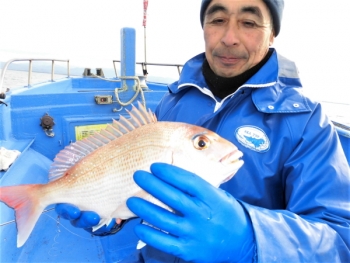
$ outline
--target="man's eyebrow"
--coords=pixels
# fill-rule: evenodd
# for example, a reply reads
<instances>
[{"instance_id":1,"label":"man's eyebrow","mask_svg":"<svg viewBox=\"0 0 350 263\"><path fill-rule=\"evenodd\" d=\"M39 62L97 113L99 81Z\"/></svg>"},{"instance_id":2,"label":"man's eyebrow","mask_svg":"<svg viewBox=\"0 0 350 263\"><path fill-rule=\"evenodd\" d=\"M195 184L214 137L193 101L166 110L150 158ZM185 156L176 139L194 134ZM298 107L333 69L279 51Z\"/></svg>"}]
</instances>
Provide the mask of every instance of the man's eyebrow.
<instances>
[{"instance_id":1,"label":"man's eyebrow","mask_svg":"<svg viewBox=\"0 0 350 263\"><path fill-rule=\"evenodd\" d=\"M249 13L255 15L260 18L264 18L263 17L262 13L259 7L255 6L245 6L240 9L239 13ZM224 6L220 4L214 4L206 11L205 15L211 15L217 12L220 12L229 13L229 10Z\"/></svg>"},{"instance_id":2,"label":"man's eyebrow","mask_svg":"<svg viewBox=\"0 0 350 263\"><path fill-rule=\"evenodd\" d=\"M262 19L263 17L262 13L259 7L253 6L245 6L241 8L240 13L249 13L255 15L260 18Z\"/></svg>"},{"instance_id":3,"label":"man's eyebrow","mask_svg":"<svg viewBox=\"0 0 350 263\"><path fill-rule=\"evenodd\" d=\"M228 13L228 9L222 5L220 4L215 4L213 5L207 10L205 15L210 15L220 11L227 13Z\"/></svg>"}]
</instances>

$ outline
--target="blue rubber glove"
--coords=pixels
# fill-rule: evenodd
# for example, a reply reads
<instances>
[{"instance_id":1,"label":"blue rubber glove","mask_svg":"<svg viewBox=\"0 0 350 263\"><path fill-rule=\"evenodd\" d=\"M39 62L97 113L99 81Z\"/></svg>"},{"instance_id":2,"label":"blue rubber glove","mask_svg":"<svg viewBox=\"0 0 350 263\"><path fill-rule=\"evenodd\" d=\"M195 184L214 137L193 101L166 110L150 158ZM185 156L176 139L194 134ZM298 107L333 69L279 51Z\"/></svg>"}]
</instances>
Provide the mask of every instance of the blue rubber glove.
<instances>
[{"instance_id":1,"label":"blue rubber glove","mask_svg":"<svg viewBox=\"0 0 350 263\"><path fill-rule=\"evenodd\" d=\"M255 241L251 221L240 203L227 192L214 187L195 174L171 165L158 163L151 166L151 174L144 171L137 171L134 175L135 182L146 191L176 211L173 213L140 198L134 197L128 199L127 204L130 210L155 228L142 224L136 225L135 230L136 235L145 243L165 252L181 258L186 261L197 262L252 262L255 255ZM156 228L163 230L159 232Z\"/></svg>"},{"instance_id":2,"label":"blue rubber glove","mask_svg":"<svg viewBox=\"0 0 350 263\"><path fill-rule=\"evenodd\" d=\"M66 204L62 203L55 206L55 210L61 218L66 219L70 221L72 225L78 228L82 228L94 235L103 236L116 233L122 226L117 224L114 218L108 226L104 226L99 229L95 231L92 231L92 227L97 225L100 220L100 216L96 213L92 211L82 211L76 206L70 204Z\"/></svg>"}]
</instances>

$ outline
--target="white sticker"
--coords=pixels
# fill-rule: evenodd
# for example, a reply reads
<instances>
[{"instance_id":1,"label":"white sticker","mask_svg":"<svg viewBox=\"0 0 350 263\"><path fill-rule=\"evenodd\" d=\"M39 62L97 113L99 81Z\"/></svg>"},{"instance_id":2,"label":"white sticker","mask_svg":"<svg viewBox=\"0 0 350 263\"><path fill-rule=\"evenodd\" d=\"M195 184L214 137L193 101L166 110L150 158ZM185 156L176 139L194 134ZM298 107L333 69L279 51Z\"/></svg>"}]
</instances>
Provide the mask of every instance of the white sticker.
<instances>
[{"instance_id":1,"label":"white sticker","mask_svg":"<svg viewBox=\"0 0 350 263\"><path fill-rule=\"evenodd\" d=\"M269 150L270 146L270 142L267 136L263 130L257 127L253 126L243 126L236 129L236 137L239 142L245 147L258 152L265 152Z\"/></svg>"}]
</instances>

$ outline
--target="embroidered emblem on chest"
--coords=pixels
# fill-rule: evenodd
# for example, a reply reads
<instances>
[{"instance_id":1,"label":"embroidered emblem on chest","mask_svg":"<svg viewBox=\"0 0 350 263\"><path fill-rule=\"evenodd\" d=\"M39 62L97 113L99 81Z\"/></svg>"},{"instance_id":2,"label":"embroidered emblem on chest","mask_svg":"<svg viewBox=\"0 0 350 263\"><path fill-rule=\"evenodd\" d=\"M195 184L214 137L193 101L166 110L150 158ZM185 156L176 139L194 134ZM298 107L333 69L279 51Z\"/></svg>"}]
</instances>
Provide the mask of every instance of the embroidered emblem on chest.
<instances>
[{"instance_id":1,"label":"embroidered emblem on chest","mask_svg":"<svg viewBox=\"0 0 350 263\"><path fill-rule=\"evenodd\" d=\"M269 139L263 130L257 127L253 126L242 126L238 128L237 128L235 132L236 137L239 142L240 143L245 147L255 151L258 152L264 152L268 151L270 147L270 143Z\"/></svg>"}]
</instances>

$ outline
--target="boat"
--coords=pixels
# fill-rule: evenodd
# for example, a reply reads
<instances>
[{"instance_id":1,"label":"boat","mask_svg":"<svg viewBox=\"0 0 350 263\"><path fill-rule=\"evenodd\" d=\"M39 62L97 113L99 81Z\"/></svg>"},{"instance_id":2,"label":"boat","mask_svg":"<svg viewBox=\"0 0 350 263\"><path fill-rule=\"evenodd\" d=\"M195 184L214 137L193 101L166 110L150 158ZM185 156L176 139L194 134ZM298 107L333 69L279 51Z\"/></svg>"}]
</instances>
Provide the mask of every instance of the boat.
<instances>
[{"instance_id":1,"label":"boat","mask_svg":"<svg viewBox=\"0 0 350 263\"><path fill-rule=\"evenodd\" d=\"M70 60L46 59L52 63L51 72L51 79L45 82L37 84L31 84L32 62L43 59L13 59L7 62L3 68L0 80L0 148L3 152L2 156L11 157L1 160L4 166L0 172L0 185L2 186L48 182L48 172L53 159L57 153L72 142L82 139L103 128L114 119L118 119L120 115L127 116L126 110L131 109L132 104L140 101L148 108L154 111L158 103L164 94L168 92L167 83L147 81L147 65L166 66L176 67L180 73L182 65L139 62L135 62L135 30L131 28L122 28L121 33L121 60L112 60L116 76L112 78L105 78L102 68L96 69L95 74L92 69L86 68L80 77L70 76ZM139 219L134 219L116 235L108 237L96 237L84 230L73 227L68 220L61 220L57 215L53 206L47 207L41 216L27 242L18 249L16 243L17 232L14 215L14 210L0 202L0 262L138 262L138 253L136 248L138 240L132 229L135 224L139 223ZM29 64L28 75L28 85L11 90L4 90L2 86L5 74L12 62L27 60ZM337 130L346 156L350 166L350 124L334 119L334 124ZM67 77L57 80L53 78L56 62L67 63ZM141 65L144 75L136 76L136 65ZM121 74L118 76L115 64L120 63Z\"/></svg>"},{"instance_id":2,"label":"boat","mask_svg":"<svg viewBox=\"0 0 350 263\"><path fill-rule=\"evenodd\" d=\"M146 76L135 76L136 66L141 65L145 70L147 65L171 66L180 69L181 65L172 64L142 63L135 62L135 30L131 28L123 28L121 32L122 40L121 60L112 61L116 74L114 78L104 78L103 69L98 68L94 74L92 69L85 69L79 77L70 76L69 60L46 59L52 63L51 80L37 84L31 84L31 71L33 62L41 59L13 59L7 62L3 68L0 81L1 88L7 69L12 62L27 60L29 64L28 76L28 85L11 90L0 89L0 147L5 155L14 157L10 162L6 159L2 163L6 163L0 172L0 186L39 183L47 183L48 172L53 159L57 153L72 142L82 139L103 128L114 119L128 115L126 111L139 101L154 112L157 104L168 89L166 83L146 81ZM17 248L16 241L17 231L14 219L14 210L0 202L0 262L133 262L132 258L137 257L136 245L138 241L131 229L132 223L112 238L95 237L84 230L78 229L70 225L69 221L59 219L53 206L46 209L38 221L32 234L23 247ZM59 61L67 64L67 77L57 80L53 79L55 65ZM116 63L120 63L121 76L117 76Z\"/></svg>"}]
</instances>

